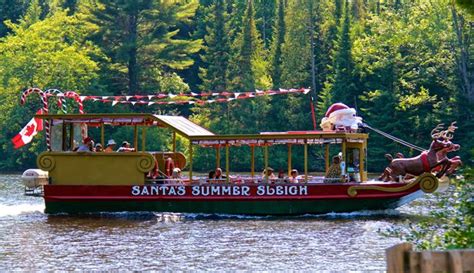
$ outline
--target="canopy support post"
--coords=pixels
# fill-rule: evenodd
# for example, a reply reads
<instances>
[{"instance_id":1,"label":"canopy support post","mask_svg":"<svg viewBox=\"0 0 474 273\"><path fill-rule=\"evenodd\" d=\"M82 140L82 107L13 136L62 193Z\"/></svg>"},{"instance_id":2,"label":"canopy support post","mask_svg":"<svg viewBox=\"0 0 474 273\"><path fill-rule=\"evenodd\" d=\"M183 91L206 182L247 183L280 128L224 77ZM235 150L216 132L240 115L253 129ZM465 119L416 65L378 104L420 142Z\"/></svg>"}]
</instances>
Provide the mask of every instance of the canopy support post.
<instances>
[{"instance_id":1,"label":"canopy support post","mask_svg":"<svg viewBox=\"0 0 474 273\"><path fill-rule=\"evenodd\" d=\"M342 161L345 162L346 162L346 141L344 138L342 141ZM344 168L342 171L342 174L345 175L346 173L347 168L347 164L344 164L345 167Z\"/></svg>"},{"instance_id":2,"label":"canopy support post","mask_svg":"<svg viewBox=\"0 0 474 273\"><path fill-rule=\"evenodd\" d=\"M135 151L138 151L138 127L136 124L134 127L134 147Z\"/></svg>"},{"instance_id":3,"label":"canopy support post","mask_svg":"<svg viewBox=\"0 0 474 273\"><path fill-rule=\"evenodd\" d=\"M250 147L251 151L251 177L253 178L255 174L255 146L251 145Z\"/></svg>"},{"instance_id":4,"label":"canopy support post","mask_svg":"<svg viewBox=\"0 0 474 273\"><path fill-rule=\"evenodd\" d=\"M226 143L226 181L228 184L229 180L229 145L230 144Z\"/></svg>"},{"instance_id":5,"label":"canopy support post","mask_svg":"<svg viewBox=\"0 0 474 273\"><path fill-rule=\"evenodd\" d=\"M192 142L190 139L189 144L189 182L192 183L192 174L193 158L193 151Z\"/></svg>"},{"instance_id":6,"label":"canopy support post","mask_svg":"<svg viewBox=\"0 0 474 273\"><path fill-rule=\"evenodd\" d=\"M220 145L217 145L216 148L216 169L219 168L220 168Z\"/></svg>"},{"instance_id":7,"label":"canopy support post","mask_svg":"<svg viewBox=\"0 0 474 273\"><path fill-rule=\"evenodd\" d=\"M101 143L103 148L105 149L105 142L104 123L101 123Z\"/></svg>"},{"instance_id":8,"label":"canopy support post","mask_svg":"<svg viewBox=\"0 0 474 273\"><path fill-rule=\"evenodd\" d=\"M62 126L62 144L61 142L62 146L62 151L66 151L67 149L66 140L67 130L66 126L67 126L63 121Z\"/></svg>"},{"instance_id":9,"label":"canopy support post","mask_svg":"<svg viewBox=\"0 0 474 273\"><path fill-rule=\"evenodd\" d=\"M324 144L325 148L325 173L327 173L328 172L330 163L329 162L329 144Z\"/></svg>"},{"instance_id":10,"label":"canopy support post","mask_svg":"<svg viewBox=\"0 0 474 273\"><path fill-rule=\"evenodd\" d=\"M289 178L291 176L292 164L292 144L288 144L288 174Z\"/></svg>"},{"instance_id":11,"label":"canopy support post","mask_svg":"<svg viewBox=\"0 0 474 273\"><path fill-rule=\"evenodd\" d=\"M73 151L75 147L74 146L74 124L71 123L69 128L70 136L69 142L70 146L70 150Z\"/></svg>"},{"instance_id":12,"label":"canopy support post","mask_svg":"<svg viewBox=\"0 0 474 273\"><path fill-rule=\"evenodd\" d=\"M175 158L176 148L176 133L177 132L173 131L172 136L172 150L173 154L172 156L173 162L177 159Z\"/></svg>"},{"instance_id":13,"label":"canopy support post","mask_svg":"<svg viewBox=\"0 0 474 273\"><path fill-rule=\"evenodd\" d=\"M268 147L266 143L265 142L264 151L264 162L265 160L264 165L265 179L268 183Z\"/></svg>"},{"instance_id":14,"label":"canopy support post","mask_svg":"<svg viewBox=\"0 0 474 273\"><path fill-rule=\"evenodd\" d=\"M144 126L142 128L142 152L145 152L146 150L146 132L147 128L148 127Z\"/></svg>"},{"instance_id":15,"label":"canopy support post","mask_svg":"<svg viewBox=\"0 0 474 273\"><path fill-rule=\"evenodd\" d=\"M305 139L304 148L304 168L305 178L305 182L309 181L308 180L308 145L306 140Z\"/></svg>"},{"instance_id":16,"label":"canopy support post","mask_svg":"<svg viewBox=\"0 0 474 273\"><path fill-rule=\"evenodd\" d=\"M366 143L366 139L363 140L362 146L359 153L359 168L360 178L360 182L366 181L365 172L365 166L366 154L365 154L367 142Z\"/></svg>"}]
</instances>

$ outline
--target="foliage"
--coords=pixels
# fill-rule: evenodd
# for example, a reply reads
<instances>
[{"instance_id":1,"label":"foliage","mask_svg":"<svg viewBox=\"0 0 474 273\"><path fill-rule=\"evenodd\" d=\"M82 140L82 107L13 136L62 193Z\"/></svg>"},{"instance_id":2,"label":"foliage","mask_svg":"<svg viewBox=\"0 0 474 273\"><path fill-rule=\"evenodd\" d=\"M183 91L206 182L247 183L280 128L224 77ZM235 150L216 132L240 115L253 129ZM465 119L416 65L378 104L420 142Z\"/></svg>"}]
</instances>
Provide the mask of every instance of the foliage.
<instances>
[{"instance_id":1,"label":"foliage","mask_svg":"<svg viewBox=\"0 0 474 273\"><path fill-rule=\"evenodd\" d=\"M474 146L471 140L474 136L474 99L473 32L472 16L467 15L461 0L461 9L449 0L430 1L426 0L412 1L346 0L324 1L302 0L142 0L138 1L84 0L0 0L0 121L1 151L5 156L0 159L0 170L21 170L35 165L30 153L37 153L45 147L40 134L30 146L13 151L10 140L38 107L39 101L36 96L29 97L27 106L18 106L18 93L28 87L37 86L43 89L54 87L94 95L129 95L162 92L178 93L212 91L252 91L256 89L312 87L312 96L317 98L317 117L318 121L332 102L341 101L356 109L368 124L422 147L429 147L429 131L438 123L459 120L454 141L462 146L459 154L467 165L472 165L472 155L467 152ZM309 96L274 96L189 107L183 106L112 106L86 102L86 112L157 112L163 114L180 114L188 116L216 133L254 133L265 131L312 130ZM369 171L379 171L386 166L385 153L403 152L407 157L416 153L371 132L369 142ZM195 169L207 170L214 165L215 150L196 149L194 164ZM249 148L231 149L232 170L248 171ZM286 147L273 147L269 149L272 167L278 168L286 166ZM149 131L149 139L156 139L156 144L149 144L154 149L169 149L168 135L160 131ZM322 171L321 149L316 145L310 149L310 171ZM127 140L128 129L111 129L108 136ZM261 168L263 152L257 148L257 166ZM293 160L295 167L302 169L302 160ZM187 144L180 140L180 149L187 149ZM294 146L295 159L302 152Z\"/></svg>"},{"instance_id":2,"label":"foliage","mask_svg":"<svg viewBox=\"0 0 474 273\"><path fill-rule=\"evenodd\" d=\"M447 249L474 248L474 197L473 193L474 187L474 169L466 169L464 177L465 178L454 180L454 190L448 194L444 193L439 195L440 200L430 212L427 217L416 223L411 223L401 228L392 229L387 232L388 235L399 237L403 240L411 242L421 249Z\"/></svg>"}]
</instances>

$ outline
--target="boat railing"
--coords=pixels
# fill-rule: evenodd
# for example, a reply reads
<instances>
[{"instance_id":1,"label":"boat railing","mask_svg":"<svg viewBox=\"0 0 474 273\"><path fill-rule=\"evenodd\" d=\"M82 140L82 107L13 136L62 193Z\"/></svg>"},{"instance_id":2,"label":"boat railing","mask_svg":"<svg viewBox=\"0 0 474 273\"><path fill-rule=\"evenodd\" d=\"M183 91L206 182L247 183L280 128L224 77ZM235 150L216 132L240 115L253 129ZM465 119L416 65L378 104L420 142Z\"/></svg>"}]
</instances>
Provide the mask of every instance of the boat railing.
<instances>
[{"instance_id":1,"label":"boat railing","mask_svg":"<svg viewBox=\"0 0 474 273\"><path fill-rule=\"evenodd\" d=\"M146 178L146 184L170 184L177 185L175 184L191 185L222 184L233 184L237 185L244 184L288 184L297 183L314 184L331 183L335 183L342 182L342 180L337 178L329 180L322 176L308 176L307 180L303 177L298 177L297 179L283 178L267 179L260 177L241 176L229 177L229 179L223 178L219 179L203 177L195 177L190 181L189 177L175 178L169 178L165 176L162 176L154 178Z\"/></svg>"}]
</instances>

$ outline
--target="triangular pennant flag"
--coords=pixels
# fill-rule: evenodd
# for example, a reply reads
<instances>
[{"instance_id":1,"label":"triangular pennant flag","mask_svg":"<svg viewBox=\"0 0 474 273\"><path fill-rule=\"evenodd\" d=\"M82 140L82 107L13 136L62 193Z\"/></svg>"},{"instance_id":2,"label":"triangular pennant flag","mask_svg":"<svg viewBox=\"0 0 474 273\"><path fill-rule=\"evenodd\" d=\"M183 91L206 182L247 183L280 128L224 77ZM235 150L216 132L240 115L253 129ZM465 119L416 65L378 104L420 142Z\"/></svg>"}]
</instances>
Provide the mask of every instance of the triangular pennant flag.
<instances>
[{"instance_id":1,"label":"triangular pennant flag","mask_svg":"<svg viewBox=\"0 0 474 273\"><path fill-rule=\"evenodd\" d=\"M87 97L88 96L79 96L80 101L83 102Z\"/></svg>"},{"instance_id":2,"label":"triangular pennant flag","mask_svg":"<svg viewBox=\"0 0 474 273\"><path fill-rule=\"evenodd\" d=\"M102 99L105 100L109 98L109 96L102 96Z\"/></svg>"},{"instance_id":3,"label":"triangular pennant flag","mask_svg":"<svg viewBox=\"0 0 474 273\"><path fill-rule=\"evenodd\" d=\"M125 96L125 97L127 101L133 96Z\"/></svg>"},{"instance_id":4,"label":"triangular pennant flag","mask_svg":"<svg viewBox=\"0 0 474 273\"><path fill-rule=\"evenodd\" d=\"M195 104L195 101L188 101L188 104L193 105L191 104Z\"/></svg>"},{"instance_id":5,"label":"triangular pennant flag","mask_svg":"<svg viewBox=\"0 0 474 273\"><path fill-rule=\"evenodd\" d=\"M150 106L156 103L154 102L148 102L148 106Z\"/></svg>"},{"instance_id":6,"label":"triangular pennant flag","mask_svg":"<svg viewBox=\"0 0 474 273\"><path fill-rule=\"evenodd\" d=\"M232 101L236 99L237 98L229 98L228 101Z\"/></svg>"},{"instance_id":7,"label":"triangular pennant flag","mask_svg":"<svg viewBox=\"0 0 474 273\"><path fill-rule=\"evenodd\" d=\"M303 92L305 95L309 93L311 90L312 89L306 88L308 89L303 89L304 91Z\"/></svg>"},{"instance_id":8,"label":"triangular pennant flag","mask_svg":"<svg viewBox=\"0 0 474 273\"><path fill-rule=\"evenodd\" d=\"M132 101L131 104L134 105L138 102L135 101Z\"/></svg>"},{"instance_id":9,"label":"triangular pennant flag","mask_svg":"<svg viewBox=\"0 0 474 273\"><path fill-rule=\"evenodd\" d=\"M194 96L198 96L198 94L193 92L191 92L191 96L196 97Z\"/></svg>"},{"instance_id":10,"label":"triangular pennant flag","mask_svg":"<svg viewBox=\"0 0 474 273\"><path fill-rule=\"evenodd\" d=\"M238 92L234 93L235 98L238 98L240 94L241 93Z\"/></svg>"},{"instance_id":11,"label":"triangular pennant flag","mask_svg":"<svg viewBox=\"0 0 474 273\"><path fill-rule=\"evenodd\" d=\"M211 96L218 96L220 94L216 92L215 92L211 94L213 95Z\"/></svg>"},{"instance_id":12,"label":"triangular pennant flag","mask_svg":"<svg viewBox=\"0 0 474 273\"><path fill-rule=\"evenodd\" d=\"M178 95L175 95L171 93L169 93L168 96L169 98L173 98L177 96Z\"/></svg>"},{"instance_id":13,"label":"triangular pennant flag","mask_svg":"<svg viewBox=\"0 0 474 273\"><path fill-rule=\"evenodd\" d=\"M152 100L154 96L152 95L148 95L148 99L151 100Z\"/></svg>"},{"instance_id":14,"label":"triangular pennant flag","mask_svg":"<svg viewBox=\"0 0 474 273\"><path fill-rule=\"evenodd\" d=\"M119 101L115 100L113 101L112 102L112 106L115 106L118 102L119 104Z\"/></svg>"}]
</instances>

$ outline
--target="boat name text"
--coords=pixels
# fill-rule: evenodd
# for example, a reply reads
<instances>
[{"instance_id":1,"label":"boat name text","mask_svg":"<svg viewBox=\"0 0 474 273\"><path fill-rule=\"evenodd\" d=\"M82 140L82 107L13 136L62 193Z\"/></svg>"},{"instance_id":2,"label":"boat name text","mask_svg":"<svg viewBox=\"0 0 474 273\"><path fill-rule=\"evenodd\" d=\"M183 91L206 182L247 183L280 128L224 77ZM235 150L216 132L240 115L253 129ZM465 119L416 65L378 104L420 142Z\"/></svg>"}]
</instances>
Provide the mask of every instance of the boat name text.
<instances>
[{"instance_id":1,"label":"boat name text","mask_svg":"<svg viewBox=\"0 0 474 273\"><path fill-rule=\"evenodd\" d=\"M186 186L164 185L148 185L144 186L132 186L131 194L134 196L185 196L189 191L192 196L289 196L295 196L308 195L308 190L306 185L275 185L277 186L261 185L257 186L255 191L252 191L250 186L242 185L244 186L236 186L226 185L222 186L218 185L198 186L184 187Z\"/></svg>"}]
</instances>

